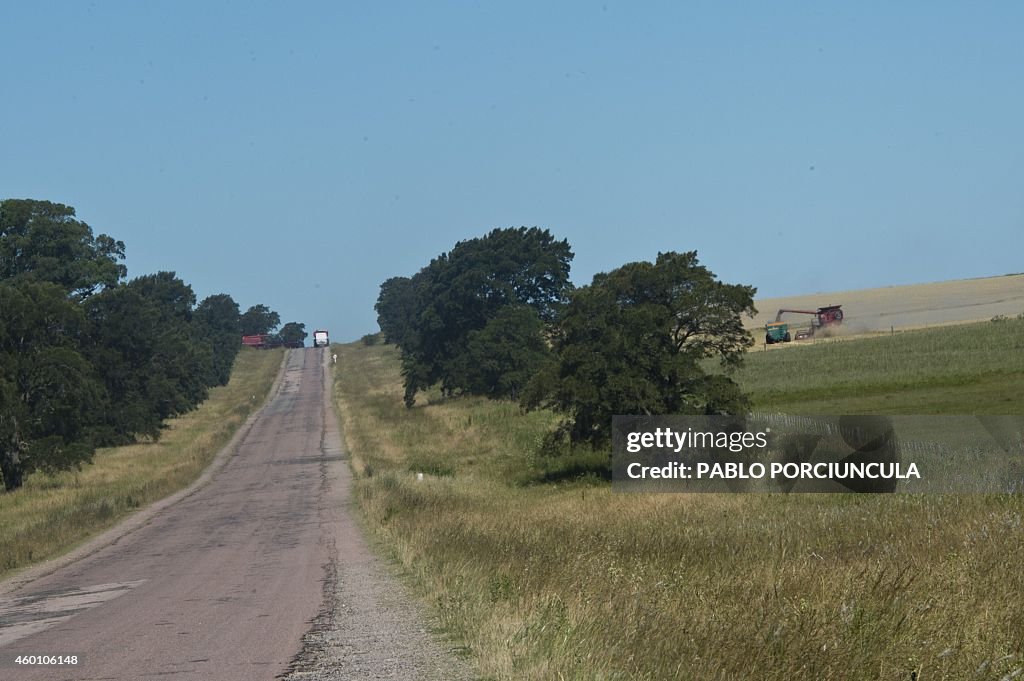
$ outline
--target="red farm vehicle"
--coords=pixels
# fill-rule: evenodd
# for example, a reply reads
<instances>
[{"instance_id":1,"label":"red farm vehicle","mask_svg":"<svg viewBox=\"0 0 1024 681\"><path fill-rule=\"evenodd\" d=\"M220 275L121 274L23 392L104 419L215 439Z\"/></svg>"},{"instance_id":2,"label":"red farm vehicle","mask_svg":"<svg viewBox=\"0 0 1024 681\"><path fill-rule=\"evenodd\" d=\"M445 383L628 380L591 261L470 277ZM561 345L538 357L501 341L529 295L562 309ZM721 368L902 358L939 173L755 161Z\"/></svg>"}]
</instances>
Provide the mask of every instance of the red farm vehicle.
<instances>
[{"instance_id":1,"label":"red farm vehicle","mask_svg":"<svg viewBox=\"0 0 1024 681\"><path fill-rule=\"evenodd\" d=\"M241 342L243 346L259 349L264 349L269 347L269 342L270 336L267 334L256 334L254 335L243 335L241 338Z\"/></svg>"},{"instance_id":2,"label":"red farm vehicle","mask_svg":"<svg viewBox=\"0 0 1024 681\"><path fill-rule=\"evenodd\" d=\"M790 341L789 325L781 320L786 313L794 314L804 314L813 316L810 327L796 331L795 340L802 340L810 338L824 329L840 325L845 317L840 305L823 306L815 310L779 309L775 321L766 325L766 344Z\"/></svg>"},{"instance_id":3,"label":"red farm vehicle","mask_svg":"<svg viewBox=\"0 0 1024 681\"><path fill-rule=\"evenodd\" d=\"M243 347L251 347L257 349L271 349L283 347L288 348L304 348L304 343L300 340L285 343L278 334L256 334L254 335L242 335L241 340Z\"/></svg>"}]
</instances>

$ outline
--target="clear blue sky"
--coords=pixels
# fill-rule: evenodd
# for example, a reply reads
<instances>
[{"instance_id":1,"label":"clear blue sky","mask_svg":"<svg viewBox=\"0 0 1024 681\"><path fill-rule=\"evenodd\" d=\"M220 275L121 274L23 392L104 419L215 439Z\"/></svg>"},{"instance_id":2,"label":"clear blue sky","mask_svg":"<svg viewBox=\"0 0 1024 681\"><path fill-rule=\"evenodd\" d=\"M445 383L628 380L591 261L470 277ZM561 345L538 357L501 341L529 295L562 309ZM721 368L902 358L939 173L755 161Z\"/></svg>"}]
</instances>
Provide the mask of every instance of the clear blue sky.
<instances>
[{"instance_id":1,"label":"clear blue sky","mask_svg":"<svg viewBox=\"0 0 1024 681\"><path fill-rule=\"evenodd\" d=\"M127 2L6 3L0 13L0 197L39 198L71 204L93 228L126 241L130 276L174 269L202 296L227 291L245 307L260 302L343 341L377 329L373 307L380 281L413 272L457 241L500 227L542 225L574 247L573 281L585 285L593 274L667 250L693 250L726 281L756 285L764 297L1024 271L1024 39L1024 4L1018 2L636 3L601 1L555 3Z\"/></svg>"}]
</instances>

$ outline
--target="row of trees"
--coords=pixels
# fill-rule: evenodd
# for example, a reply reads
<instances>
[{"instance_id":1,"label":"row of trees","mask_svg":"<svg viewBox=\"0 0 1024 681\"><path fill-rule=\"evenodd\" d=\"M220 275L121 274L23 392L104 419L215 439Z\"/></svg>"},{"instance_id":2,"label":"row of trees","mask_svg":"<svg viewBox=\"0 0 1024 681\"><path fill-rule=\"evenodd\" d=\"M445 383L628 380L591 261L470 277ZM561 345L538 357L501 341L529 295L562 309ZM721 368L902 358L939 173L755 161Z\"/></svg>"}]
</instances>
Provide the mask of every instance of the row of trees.
<instances>
[{"instance_id":1,"label":"row of trees","mask_svg":"<svg viewBox=\"0 0 1024 681\"><path fill-rule=\"evenodd\" d=\"M8 492L22 485L25 475L35 470L63 470L90 461L96 447L123 444L141 437L158 438L165 419L189 411L205 399L210 387L227 383L239 346L242 316L236 302L227 294L212 295L198 303L191 287L170 271L125 280L125 243L92 232L70 206L35 200L5 200L0 203L0 475Z\"/></svg>"},{"instance_id":2,"label":"row of trees","mask_svg":"<svg viewBox=\"0 0 1024 681\"><path fill-rule=\"evenodd\" d=\"M635 262L595 276L591 285L573 289L568 276L573 255L567 240L557 241L546 229L495 229L484 237L460 242L448 253L441 254L412 277L394 277L381 284L376 310L385 341L401 348L406 406L414 406L417 393L437 384L444 395L469 394L518 399L526 409L552 408L566 417L552 439L605 446L609 440L613 414L696 414L735 413L748 407L747 399L729 375L754 341L742 324L742 315L754 315L754 287L725 284L700 263L695 252L659 254L655 262ZM721 371L706 371L708 358L718 358Z\"/></svg>"},{"instance_id":3,"label":"row of trees","mask_svg":"<svg viewBox=\"0 0 1024 681\"><path fill-rule=\"evenodd\" d=\"M270 335L269 347L301 347L308 335L305 329L305 324L296 322L288 322L275 333L280 321L280 315L263 304L251 306L240 318L241 335Z\"/></svg>"}]
</instances>

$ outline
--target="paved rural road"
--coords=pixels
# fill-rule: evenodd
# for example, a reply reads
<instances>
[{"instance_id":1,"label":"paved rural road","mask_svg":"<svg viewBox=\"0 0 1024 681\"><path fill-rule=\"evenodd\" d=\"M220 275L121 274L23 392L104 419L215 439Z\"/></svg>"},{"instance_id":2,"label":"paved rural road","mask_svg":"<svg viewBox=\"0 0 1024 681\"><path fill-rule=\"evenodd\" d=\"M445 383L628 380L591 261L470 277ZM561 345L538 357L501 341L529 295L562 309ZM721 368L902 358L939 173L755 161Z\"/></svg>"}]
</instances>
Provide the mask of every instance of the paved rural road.
<instances>
[{"instance_id":1,"label":"paved rural road","mask_svg":"<svg viewBox=\"0 0 1024 681\"><path fill-rule=\"evenodd\" d=\"M0 596L0 679L140 679L150 677L205 680L302 679L369 679L470 678L470 674L426 633L423 618L367 548L348 510L349 471L336 420L328 400L329 371L323 350L290 350L277 390L239 441L237 450L204 486L134 527L111 544ZM30 668L11 661L15 655L79 655L78 666Z\"/></svg>"}]
</instances>

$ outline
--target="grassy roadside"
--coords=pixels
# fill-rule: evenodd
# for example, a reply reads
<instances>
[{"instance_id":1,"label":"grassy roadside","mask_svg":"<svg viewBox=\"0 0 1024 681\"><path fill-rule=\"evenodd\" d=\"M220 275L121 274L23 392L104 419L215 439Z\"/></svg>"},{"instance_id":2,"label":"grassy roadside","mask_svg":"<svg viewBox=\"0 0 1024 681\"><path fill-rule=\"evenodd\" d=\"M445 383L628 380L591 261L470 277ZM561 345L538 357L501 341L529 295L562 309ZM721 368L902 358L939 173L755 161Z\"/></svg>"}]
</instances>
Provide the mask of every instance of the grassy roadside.
<instances>
[{"instance_id":1,"label":"grassy roadside","mask_svg":"<svg viewBox=\"0 0 1024 681\"><path fill-rule=\"evenodd\" d=\"M356 492L367 523L405 570L415 588L435 606L445 627L466 644L487 679L912 679L1002 678L1024 668L1024 505L1021 497L939 496L625 495L593 483L524 484L524 472L539 469L532 452L550 414L521 414L515 405L472 399L443 401L404 410L396 354L386 346L340 345L336 392L356 475ZM886 346L851 341L754 356L741 378L761 408L810 413L848 409L884 413L982 413L994 404L1000 413L1024 413L1024 395L1003 388L1024 381L1021 351L1024 323L1015 321L909 333ZM424 482L416 482L415 470L428 473Z\"/></svg>"},{"instance_id":2,"label":"grassy roadside","mask_svg":"<svg viewBox=\"0 0 1024 681\"><path fill-rule=\"evenodd\" d=\"M246 419L266 398L282 360L282 351L253 351L244 349L239 353L229 385L211 389L209 398L195 411L171 421L159 442L98 450L91 466L54 475L37 473L28 477L24 487L12 493L0 494L0 579L16 570L61 554L117 522L133 511L183 488L195 480Z\"/></svg>"}]
</instances>

